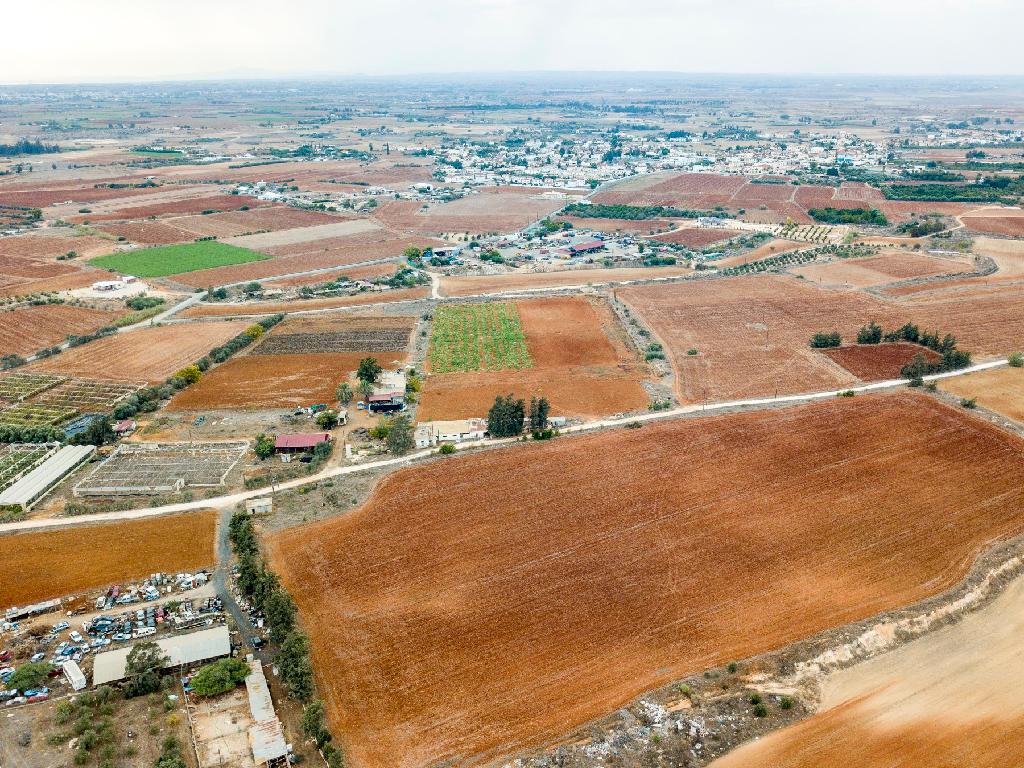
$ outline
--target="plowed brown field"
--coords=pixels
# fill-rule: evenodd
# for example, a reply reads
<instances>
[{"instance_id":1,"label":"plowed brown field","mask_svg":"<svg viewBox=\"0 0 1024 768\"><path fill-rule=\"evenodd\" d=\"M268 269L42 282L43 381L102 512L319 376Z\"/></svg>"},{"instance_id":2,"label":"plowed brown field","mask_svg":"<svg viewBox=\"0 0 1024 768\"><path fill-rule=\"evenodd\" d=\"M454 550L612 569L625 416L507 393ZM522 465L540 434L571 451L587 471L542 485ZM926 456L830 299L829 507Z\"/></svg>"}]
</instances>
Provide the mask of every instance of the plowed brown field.
<instances>
[{"instance_id":1,"label":"plowed brown field","mask_svg":"<svg viewBox=\"0 0 1024 768\"><path fill-rule=\"evenodd\" d=\"M249 326L244 320L223 322L193 323L153 327L107 336L31 365L32 370L53 372L90 378L120 380L158 382L164 380L182 368L202 358L214 347L222 344Z\"/></svg>"},{"instance_id":2,"label":"plowed brown field","mask_svg":"<svg viewBox=\"0 0 1024 768\"><path fill-rule=\"evenodd\" d=\"M385 367L404 360L404 353L345 352L341 353L256 355L245 355L234 358L208 372L200 382L180 392L168 405L168 410L196 410L216 408L283 408L320 403L334 403L336 387L358 368L359 360L368 356L376 357Z\"/></svg>"},{"instance_id":3,"label":"plowed brown field","mask_svg":"<svg viewBox=\"0 0 1024 768\"><path fill-rule=\"evenodd\" d=\"M1024 657L1020 652L1020 638L1024 628L1024 581L1018 579L991 604L962 620L893 651L827 677L822 686L822 711L805 721L744 746L712 764L712 768L846 768L891 768L898 765L919 768L1003 768L1020 764L1024 748L1024 690L1018 683L1024 673Z\"/></svg>"},{"instance_id":4,"label":"plowed brown field","mask_svg":"<svg viewBox=\"0 0 1024 768\"><path fill-rule=\"evenodd\" d=\"M590 417L644 409L650 400L640 383L648 371L616 333L615 321L606 303L575 297L557 297L516 302L533 364L531 369L427 375L417 418L425 420L485 417L497 394L511 393L526 400L533 396L545 396L552 404L552 415Z\"/></svg>"},{"instance_id":5,"label":"plowed brown field","mask_svg":"<svg viewBox=\"0 0 1024 768\"><path fill-rule=\"evenodd\" d=\"M919 353L931 361L938 360L940 356L930 349L910 343L887 343L874 345L853 345L820 351L862 381L875 381L899 378L901 370Z\"/></svg>"},{"instance_id":6,"label":"plowed brown field","mask_svg":"<svg viewBox=\"0 0 1024 768\"><path fill-rule=\"evenodd\" d=\"M194 513L132 521L98 524L58 530L0 535L0 548L4 553L0 561L0 608L64 596L157 572L178 572L214 565L214 533L218 514L213 511Z\"/></svg>"},{"instance_id":7,"label":"plowed brown field","mask_svg":"<svg viewBox=\"0 0 1024 768\"><path fill-rule=\"evenodd\" d=\"M32 306L0 312L0 355L15 354L24 356L64 341L68 335L86 335L110 323L117 317L118 313L79 307L55 304Z\"/></svg>"},{"instance_id":8,"label":"plowed brown field","mask_svg":"<svg viewBox=\"0 0 1024 768\"><path fill-rule=\"evenodd\" d=\"M830 290L788 277L772 276L628 287L616 292L643 317L662 342L676 367L678 389L684 400L719 400L840 388L853 383L854 377L809 347L809 340L815 332L838 330L847 342L854 340L859 328L873 320L890 329L911 321L926 329L955 334L961 347L980 359L1018 350L1024 340L1024 314L1020 309L1020 295L1007 291L955 296L898 305L858 291ZM701 353L695 357L685 354L692 347Z\"/></svg>"},{"instance_id":9,"label":"plowed brown field","mask_svg":"<svg viewBox=\"0 0 1024 768\"><path fill-rule=\"evenodd\" d=\"M686 420L499 450L401 471L386 478L360 511L276 534L268 541L273 563L299 604L303 624L312 633L318 681L336 731L354 768L421 766L493 758L559 734L622 705L641 692L700 670L779 647L800 638L936 594L961 579L975 556L995 540L1024 530L1024 447L1007 433L922 395L903 393L827 401L792 409ZM914 466L913 483L899 470Z\"/></svg>"}]
</instances>

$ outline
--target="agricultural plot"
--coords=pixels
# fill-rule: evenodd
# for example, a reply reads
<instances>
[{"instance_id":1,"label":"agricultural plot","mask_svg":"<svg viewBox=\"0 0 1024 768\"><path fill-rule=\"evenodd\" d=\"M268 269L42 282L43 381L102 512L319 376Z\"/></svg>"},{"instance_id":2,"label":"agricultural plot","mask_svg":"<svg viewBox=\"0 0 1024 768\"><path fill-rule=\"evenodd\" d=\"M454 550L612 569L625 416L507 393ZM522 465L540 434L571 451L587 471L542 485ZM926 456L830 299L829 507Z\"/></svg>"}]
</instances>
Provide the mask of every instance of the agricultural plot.
<instances>
[{"instance_id":1,"label":"agricultural plot","mask_svg":"<svg viewBox=\"0 0 1024 768\"><path fill-rule=\"evenodd\" d=\"M429 364L431 373L449 373L461 371L520 369L533 367L517 308L514 304L500 303L439 306L435 312L429 352Z\"/></svg>"},{"instance_id":2,"label":"agricultural plot","mask_svg":"<svg viewBox=\"0 0 1024 768\"><path fill-rule=\"evenodd\" d=\"M58 304L44 304L35 306L26 306L0 313L0 355L15 354L25 356L62 342L70 335L86 335L112 323L119 314L110 311Z\"/></svg>"},{"instance_id":3,"label":"agricultural plot","mask_svg":"<svg viewBox=\"0 0 1024 768\"><path fill-rule=\"evenodd\" d=\"M63 423L78 415L78 410L74 407L59 405L54 405L32 402L22 402L0 412L0 426L22 427L55 426Z\"/></svg>"},{"instance_id":4,"label":"agricultural plot","mask_svg":"<svg viewBox=\"0 0 1024 768\"><path fill-rule=\"evenodd\" d=\"M334 402L336 387L358 368L359 359L373 354L384 367L393 367L404 362L405 353L377 354L361 352L306 354L248 354L235 357L210 371L196 384L178 393L166 407L172 411L239 408L244 409L284 408Z\"/></svg>"},{"instance_id":5,"label":"agricultural plot","mask_svg":"<svg viewBox=\"0 0 1024 768\"><path fill-rule=\"evenodd\" d=\"M349 352L379 352L386 353L403 352L409 347L412 324L408 318L371 318L289 319L278 326L255 347L250 354L259 355L340 353Z\"/></svg>"},{"instance_id":6,"label":"agricultural plot","mask_svg":"<svg viewBox=\"0 0 1024 768\"><path fill-rule=\"evenodd\" d=\"M135 383L98 381L83 379L71 379L55 386L33 400L37 404L65 406L74 408L80 412L111 410L115 405L141 389L144 385Z\"/></svg>"},{"instance_id":7,"label":"agricultural plot","mask_svg":"<svg viewBox=\"0 0 1024 768\"><path fill-rule=\"evenodd\" d=\"M856 377L808 347L810 338L816 332L837 330L847 342L854 340L858 330L872 320L889 329L911 322L925 329L955 334L960 346L979 360L1017 350L1024 335L1024 318L1020 311L1020 295L1006 291L967 296L957 294L935 301L897 304L857 291L827 289L782 275L622 288L617 294L644 319L664 346L676 370L678 392L683 399L693 402L837 389L854 384ZM698 355L686 354L696 348Z\"/></svg>"},{"instance_id":8,"label":"agricultural plot","mask_svg":"<svg viewBox=\"0 0 1024 768\"><path fill-rule=\"evenodd\" d=\"M470 418L485 416L496 395L511 393L526 400L533 396L544 396L551 402L553 415L589 417L646 409L649 399L640 382L650 372L628 345L606 302L576 297L559 297L515 302L532 366L526 369L485 370L439 374L431 371L425 381L418 415L421 420Z\"/></svg>"},{"instance_id":9,"label":"agricultural plot","mask_svg":"<svg viewBox=\"0 0 1024 768\"><path fill-rule=\"evenodd\" d=\"M19 371L0 377L0 400L13 401L21 401L57 385L64 381L66 377L46 374L30 373Z\"/></svg>"},{"instance_id":10,"label":"agricultural plot","mask_svg":"<svg viewBox=\"0 0 1024 768\"><path fill-rule=\"evenodd\" d=\"M189 571L214 564L214 535L217 518L215 510L193 513L45 531L0 535L0 546L5 554L0 560L0 607L26 604L73 594L158 572Z\"/></svg>"},{"instance_id":11,"label":"agricultural plot","mask_svg":"<svg viewBox=\"0 0 1024 768\"><path fill-rule=\"evenodd\" d=\"M215 322L146 327L129 333L114 334L68 350L63 353L32 364L33 371L51 372L97 380L161 382L182 368L200 359L212 349L245 330L248 325L245 321Z\"/></svg>"},{"instance_id":12,"label":"agricultural plot","mask_svg":"<svg viewBox=\"0 0 1024 768\"><path fill-rule=\"evenodd\" d=\"M115 272L142 277L159 277L269 259L267 255L216 241L202 241L122 252L92 259L91 264Z\"/></svg>"},{"instance_id":13,"label":"agricultural plot","mask_svg":"<svg viewBox=\"0 0 1024 768\"><path fill-rule=\"evenodd\" d=\"M482 764L550 738L622 706L645 690L939 593L960 580L976 555L995 540L1024 531L1024 449L1014 436L930 398L906 392L824 401L796 408L672 422L499 450L400 471L385 478L365 505L353 513L274 534L268 542L272 563L298 602L303 623L312 636L318 681L335 730L354 766L412 768L446 762ZM905 467L914 467L914 482L906 483Z\"/></svg>"},{"instance_id":14,"label":"agricultural plot","mask_svg":"<svg viewBox=\"0 0 1024 768\"><path fill-rule=\"evenodd\" d=\"M102 463L74 487L74 496L88 496L154 495L178 492L187 488L206 488L223 486L226 476L248 450L248 441L227 443L123 443Z\"/></svg>"},{"instance_id":15,"label":"agricultural plot","mask_svg":"<svg viewBox=\"0 0 1024 768\"><path fill-rule=\"evenodd\" d=\"M14 443L0 446L0 491L4 490L55 453L60 447L58 443Z\"/></svg>"}]
</instances>

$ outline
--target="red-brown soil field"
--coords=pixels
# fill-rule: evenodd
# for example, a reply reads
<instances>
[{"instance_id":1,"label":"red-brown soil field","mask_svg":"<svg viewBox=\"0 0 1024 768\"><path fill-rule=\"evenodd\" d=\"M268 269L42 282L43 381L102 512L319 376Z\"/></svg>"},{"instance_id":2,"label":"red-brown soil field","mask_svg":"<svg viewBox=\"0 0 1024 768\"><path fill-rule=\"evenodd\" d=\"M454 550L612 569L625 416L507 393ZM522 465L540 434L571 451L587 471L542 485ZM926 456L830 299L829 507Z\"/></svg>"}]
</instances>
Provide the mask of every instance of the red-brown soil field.
<instances>
[{"instance_id":1,"label":"red-brown soil field","mask_svg":"<svg viewBox=\"0 0 1024 768\"><path fill-rule=\"evenodd\" d=\"M213 348L222 344L249 327L245 321L219 321L204 323L187 323L152 327L107 336L31 365L33 371L44 371L97 379L161 382L182 368L202 358Z\"/></svg>"},{"instance_id":2,"label":"red-brown soil field","mask_svg":"<svg viewBox=\"0 0 1024 768\"><path fill-rule=\"evenodd\" d=\"M931 361L937 361L941 356L928 348L908 343L886 343L874 345L853 345L820 351L862 381L879 381L899 378L901 370L919 353Z\"/></svg>"},{"instance_id":3,"label":"red-brown soil field","mask_svg":"<svg viewBox=\"0 0 1024 768\"><path fill-rule=\"evenodd\" d=\"M250 302L239 304L199 304L189 308L179 315L185 318L212 317L226 317L244 315L258 315L329 309L342 307L395 302L426 298L431 293L428 287L390 290L381 292L369 291L348 296L316 299L303 299L281 302Z\"/></svg>"},{"instance_id":4,"label":"red-brown soil field","mask_svg":"<svg viewBox=\"0 0 1024 768\"><path fill-rule=\"evenodd\" d=\"M400 471L385 478L362 508L348 515L274 534L267 540L272 563L298 602L302 622L312 636L317 679L335 730L354 768L482 762L542 742L623 705L644 690L935 594L958 582L982 549L1024 529L1024 447L1010 434L923 395L906 392L826 401L797 408L682 420L482 453Z\"/></svg>"},{"instance_id":5,"label":"red-brown soil field","mask_svg":"<svg viewBox=\"0 0 1024 768\"><path fill-rule=\"evenodd\" d=\"M666 267L603 268L570 270L551 272L516 272L499 275L446 276L441 278L441 295L453 297L470 296L515 290L563 287L621 281L638 281L692 274L692 270L684 267L672 266Z\"/></svg>"},{"instance_id":6,"label":"red-brown soil field","mask_svg":"<svg viewBox=\"0 0 1024 768\"><path fill-rule=\"evenodd\" d=\"M678 373L677 387L683 399L695 402L703 399L718 400L831 389L850 385L854 379L849 373L809 348L809 340L815 332L838 330L848 342L854 339L859 328L873 320L889 330L912 321L923 328L955 335L961 348L980 359L1018 350L1024 337L1024 315L1020 310L1020 296L1007 291L967 296L960 295L906 304L891 303L858 291L826 289L787 276L767 276L619 288L617 294L645 320L664 345ZM696 356L685 354L691 347L700 351Z\"/></svg>"},{"instance_id":7,"label":"red-brown soil field","mask_svg":"<svg viewBox=\"0 0 1024 768\"><path fill-rule=\"evenodd\" d=\"M157 572L179 572L214 565L214 534L218 514L213 511L200 512L132 521L105 523L48 531L0 535L0 547L4 553L0 561L0 608L60 597Z\"/></svg>"},{"instance_id":8,"label":"red-brown soil field","mask_svg":"<svg viewBox=\"0 0 1024 768\"><path fill-rule=\"evenodd\" d=\"M55 304L22 307L14 310L0 311L0 355L15 354L24 356L64 341L68 335L83 335L93 332L110 323L117 317L117 313L87 308Z\"/></svg>"},{"instance_id":9,"label":"red-brown soil field","mask_svg":"<svg viewBox=\"0 0 1024 768\"><path fill-rule=\"evenodd\" d=\"M648 373L647 368L627 346L606 303L577 297L557 297L516 302L533 365L530 369L428 375L425 379L418 420L453 419L485 416L497 395L511 393L528 401L531 396L544 396L550 401L553 415L589 417L645 409L650 401L640 382Z\"/></svg>"},{"instance_id":10,"label":"red-brown soil field","mask_svg":"<svg viewBox=\"0 0 1024 768\"><path fill-rule=\"evenodd\" d=\"M376 357L386 368L405 359L402 353L344 352L340 353L247 355L238 356L211 370L196 384L180 392L168 405L168 410L175 411L226 408L284 408L322 403L334 403L336 387L356 370L361 359L368 356Z\"/></svg>"}]
</instances>

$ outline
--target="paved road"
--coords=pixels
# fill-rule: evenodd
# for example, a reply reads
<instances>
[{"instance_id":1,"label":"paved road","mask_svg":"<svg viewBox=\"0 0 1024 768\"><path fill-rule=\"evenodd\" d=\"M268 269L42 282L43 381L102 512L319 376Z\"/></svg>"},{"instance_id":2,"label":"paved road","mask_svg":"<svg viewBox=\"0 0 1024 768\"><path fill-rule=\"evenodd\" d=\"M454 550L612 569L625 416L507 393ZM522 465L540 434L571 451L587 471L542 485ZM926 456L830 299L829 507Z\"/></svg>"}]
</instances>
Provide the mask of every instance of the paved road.
<instances>
[{"instance_id":1,"label":"paved road","mask_svg":"<svg viewBox=\"0 0 1024 768\"><path fill-rule=\"evenodd\" d=\"M642 423L701 413L713 413L738 408L768 407L789 403L793 404L835 397L844 392L864 393L898 388L907 385L906 379L896 379L841 389L774 397L692 404L668 410L618 418L603 419L561 429L562 434L579 434L635 422ZM137 519L203 509L221 508L223 516L244 500L267 495L270 489L262 488L207 499L155 507L71 517L28 520L0 525L0 535L12 532L81 526L97 522ZM316 474L276 484L276 490L292 489L334 477L411 464L432 456L435 451L427 449L399 457L352 465L328 468ZM926 381L935 381L1004 366L1009 362L1004 359L977 364L961 370L924 377ZM492 439L461 444L461 448L492 448L515 442L518 438Z\"/></svg>"}]
</instances>

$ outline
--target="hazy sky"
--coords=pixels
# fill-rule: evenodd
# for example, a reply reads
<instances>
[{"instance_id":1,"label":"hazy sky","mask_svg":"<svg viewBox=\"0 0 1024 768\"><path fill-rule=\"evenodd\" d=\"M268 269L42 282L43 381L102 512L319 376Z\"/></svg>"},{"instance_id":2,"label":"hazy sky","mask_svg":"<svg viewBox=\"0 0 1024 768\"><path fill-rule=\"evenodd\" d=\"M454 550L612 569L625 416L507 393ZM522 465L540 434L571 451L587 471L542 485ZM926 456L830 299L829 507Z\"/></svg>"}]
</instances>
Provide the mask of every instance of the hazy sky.
<instances>
[{"instance_id":1,"label":"hazy sky","mask_svg":"<svg viewBox=\"0 0 1024 768\"><path fill-rule=\"evenodd\" d=\"M3 3L4 38L0 48L1 83L115 81L234 77L563 70L649 70L693 72L796 73L1024 74L1024 59L1019 52L1024 16L1023 0L360 0L49 0L44 3Z\"/></svg>"}]
</instances>

